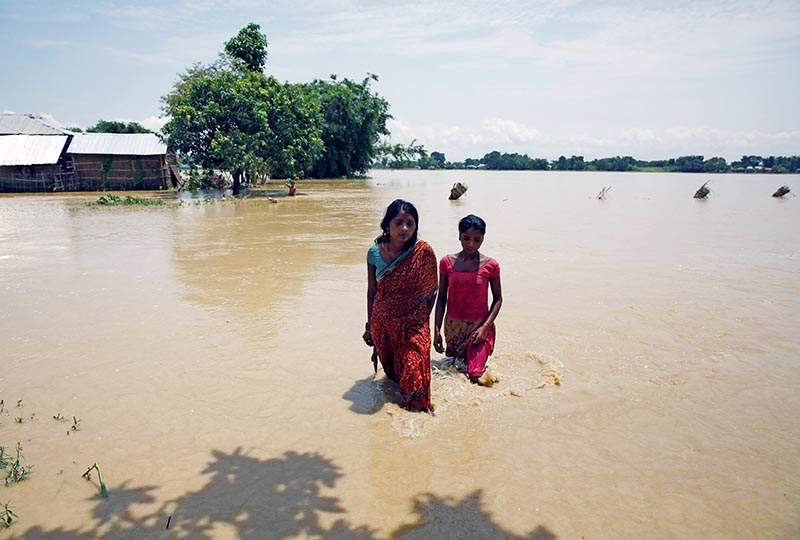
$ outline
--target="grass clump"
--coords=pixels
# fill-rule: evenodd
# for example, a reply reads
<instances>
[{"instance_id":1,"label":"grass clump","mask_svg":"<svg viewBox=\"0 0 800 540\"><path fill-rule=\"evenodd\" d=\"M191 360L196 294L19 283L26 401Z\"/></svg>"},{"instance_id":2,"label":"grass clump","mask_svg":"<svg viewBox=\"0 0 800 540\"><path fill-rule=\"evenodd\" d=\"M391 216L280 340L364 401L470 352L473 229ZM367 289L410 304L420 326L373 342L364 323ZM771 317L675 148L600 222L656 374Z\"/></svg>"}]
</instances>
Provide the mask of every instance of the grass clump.
<instances>
[{"instance_id":1,"label":"grass clump","mask_svg":"<svg viewBox=\"0 0 800 540\"><path fill-rule=\"evenodd\" d=\"M18 441L16 448L16 457L14 458L7 454L5 447L0 446L0 469L6 470L5 486L10 486L23 480L31 473L32 466L27 466L22 465L23 454L21 445Z\"/></svg>"},{"instance_id":2,"label":"grass clump","mask_svg":"<svg viewBox=\"0 0 800 540\"><path fill-rule=\"evenodd\" d=\"M90 206L160 206L165 204L165 201L161 199L155 199L127 196L123 198L113 194L109 194L100 196L97 201L86 203Z\"/></svg>"},{"instance_id":3,"label":"grass clump","mask_svg":"<svg viewBox=\"0 0 800 540\"><path fill-rule=\"evenodd\" d=\"M88 468L86 472L82 475L87 481L91 481L91 473L93 469L97 472L100 489L100 493L102 498L108 498L108 493L106 485L103 476L102 472L97 463L95 463L90 467Z\"/></svg>"},{"instance_id":4,"label":"grass clump","mask_svg":"<svg viewBox=\"0 0 800 540\"><path fill-rule=\"evenodd\" d=\"M14 520L19 517L12 511L12 507L9 502L0 505L3 508L0 511L0 528L9 528Z\"/></svg>"}]
</instances>

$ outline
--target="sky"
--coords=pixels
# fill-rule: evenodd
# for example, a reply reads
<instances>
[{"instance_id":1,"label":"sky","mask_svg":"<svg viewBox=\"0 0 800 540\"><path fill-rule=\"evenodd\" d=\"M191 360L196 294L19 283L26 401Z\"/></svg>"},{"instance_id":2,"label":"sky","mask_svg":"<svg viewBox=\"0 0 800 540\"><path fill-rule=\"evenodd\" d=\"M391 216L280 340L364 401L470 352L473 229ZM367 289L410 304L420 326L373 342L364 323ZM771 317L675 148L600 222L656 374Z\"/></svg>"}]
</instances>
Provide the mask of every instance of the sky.
<instances>
[{"instance_id":1,"label":"sky","mask_svg":"<svg viewBox=\"0 0 800 540\"><path fill-rule=\"evenodd\" d=\"M91 1L0 0L0 111L38 115L62 127L90 127L100 120L134 121L154 130L164 124L161 97L171 91L179 75L194 64L214 62L227 41L251 21L259 25L269 41L266 73L297 84L336 75L360 81L372 73L379 77L371 89L389 102L392 118L388 123L392 143L421 144L429 151L442 151L450 162L480 157L493 150L550 159L575 155L591 159L620 155L649 161L696 154L735 161L746 155L800 155L800 0L589 1L565 0L498 1L234 0Z\"/></svg>"}]
</instances>

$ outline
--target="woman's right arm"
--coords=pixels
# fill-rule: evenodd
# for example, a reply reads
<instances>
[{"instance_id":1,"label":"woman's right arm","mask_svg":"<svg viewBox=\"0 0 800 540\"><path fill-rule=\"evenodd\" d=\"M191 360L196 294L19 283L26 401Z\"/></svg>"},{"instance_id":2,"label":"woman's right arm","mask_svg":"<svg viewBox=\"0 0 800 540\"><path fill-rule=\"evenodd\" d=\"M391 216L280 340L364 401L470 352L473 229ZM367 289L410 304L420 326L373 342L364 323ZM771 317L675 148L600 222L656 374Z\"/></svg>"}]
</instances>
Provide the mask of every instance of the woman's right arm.
<instances>
[{"instance_id":1,"label":"woman's right arm","mask_svg":"<svg viewBox=\"0 0 800 540\"><path fill-rule=\"evenodd\" d=\"M436 351L443 354L445 350L441 334L441 329L446 309L448 293L448 279L447 274L440 274L438 296L436 306L434 328L433 344Z\"/></svg>"}]
</instances>

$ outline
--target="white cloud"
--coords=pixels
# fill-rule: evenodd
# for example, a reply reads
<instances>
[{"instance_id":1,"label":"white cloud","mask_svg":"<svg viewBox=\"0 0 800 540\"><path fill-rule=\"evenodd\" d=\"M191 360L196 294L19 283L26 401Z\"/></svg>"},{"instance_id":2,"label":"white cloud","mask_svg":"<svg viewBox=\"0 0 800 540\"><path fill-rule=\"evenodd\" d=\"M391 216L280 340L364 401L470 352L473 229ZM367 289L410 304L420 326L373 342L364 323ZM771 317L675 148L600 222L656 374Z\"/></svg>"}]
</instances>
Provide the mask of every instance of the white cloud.
<instances>
[{"instance_id":1,"label":"white cloud","mask_svg":"<svg viewBox=\"0 0 800 540\"><path fill-rule=\"evenodd\" d=\"M624 138L629 141L635 143L651 143L660 142L659 138L652 129L635 128L631 128L624 131L623 134Z\"/></svg>"},{"instance_id":2,"label":"white cloud","mask_svg":"<svg viewBox=\"0 0 800 540\"><path fill-rule=\"evenodd\" d=\"M510 144L531 142L541 138L541 134L538 130L528 127L513 120L497 118L491 118L483 122L483 132L485 137L489 140L496 141L498 144L503 143L512 143Z\"/></svg>"},{"instance_id":3,"label":"white cloud","mask_svg":"<svg viewBox=\"0 0 800 540\"><path fill-rule=\"evenodd\" d=\"M68 126L58 121L53 115L46 113L41 113L37 116L40 118L46 123L52 126L60 128L72 127L73 126Z\"/></svg>"},{"instance_id":4,"label":"white cloud","mask_svg":"<svg viewBox=\"0 0 800 540\"><path fill-rule=\"evenodd\" d=\"M151 131L156 132L160 131L169 119L168 117L159 117L152 116L145 118L139 122L143 127Z\"/></svg>"}]
</instances>

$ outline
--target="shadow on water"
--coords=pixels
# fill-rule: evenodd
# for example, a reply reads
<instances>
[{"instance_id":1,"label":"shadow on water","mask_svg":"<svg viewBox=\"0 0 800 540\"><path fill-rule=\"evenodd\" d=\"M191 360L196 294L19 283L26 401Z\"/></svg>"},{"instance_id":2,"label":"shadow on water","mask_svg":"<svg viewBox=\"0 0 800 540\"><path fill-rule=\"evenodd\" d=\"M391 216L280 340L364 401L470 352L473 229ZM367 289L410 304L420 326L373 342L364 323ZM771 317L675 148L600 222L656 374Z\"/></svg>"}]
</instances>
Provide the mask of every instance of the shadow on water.
<instances>
[{"instance_id":1,"label":"shadow on water","mask_svg":"<svg viewBox=\"0 0 800 540\"><path fill-rule=\"evenodd\" d=\"M556 536L542 525L522 536L513 534L505 530L493 521L492 517L483 509L483 494L480 489L462 499L427 494L417 498L414 504L414 510L417 515L417 523L402 526L392 533L392 537L403 540L454 539L472 538L486 540L556 540Z\"/></svg>"},{"instance_id":2,"label":"shadow on water","mask_svg":"<svg viewBox=\"0 0 800 540\"><path fill-rule=\"evenodd\" d=\"M356 381L352 388L351 388L341 396L346 400L351 402L350 410L359 414L373 414L380 411L386 401L386 395L377 386L375 379L378 375L375 375Z\"/></svg>"},{"instance_id":3,"label":"shadow on water","mask_svg":"<svg viewBox=\"0 0 800 540\"><path fill-rule=\"evenodd\" d=\"M36 526L24 532L27 540L76 540L85 538L124 540L147 538L176 538L211 539L223 536L246 540L298 537L338 540L370 540L380 538L372 527L350 523L344 518L336 519L328 527L321 516L343 514L345 510L337 498L323 495L323 490L332 489L342 473L332 461L317 453L286 452L282 457L262 460L236 449L232 454L214 450L212 463L202 472L210 476L205 486L164 504L157 510L148 514L136 511L138 506L155 503L154 486L134 487L127 484L111 489L108 499L93 498L95 524L75 530L60 528L49 530ZM400 527L390 534L390 538L458 538L555 540L556 536L540 526L526 536L516 536L503 530L482 507L483 492L477 491L462 500L426 494L414 501L416 521Z\"/></svg>"},{"instance_id":4,"label":"shadow on water","mask_svg":"<svg viewBox=\"0 0 800 540\"><path fill-rule=\"evenodd\" d=\"M385 377L380 367L376 374L356 381L352 388L342 395L343 399L351 402L350 410L356 413L370 415L379 412L387 402L402 408L403 404L398 384Z\"/></svg>"},{"instance_id":5,"label":"shadow on water","mask_svg":"<svg viewBox=\"0 0 800 540\"><path fill-rule=\"evenodd\" d=\"M288 452L281 457L263 460L250 456L239 449L232 453L214 451L212 461L202 473L209 475L207 484L196 492L189 492L177 499L164 504L155 512L143 515L134 511L137 505L154 502L154 487L132 488L126 485L110 490L108 499L96 498L93 514L98 524L93 528L76 530L31 528L24 536L31 540L80 539L88 538L116 540L165 537L176 537L197 539L218 537L224 531L230 536L244 540L296 537L369 539L375 536L369 527L355 527L340 519L328 528L321 526L320 513L337 514L345 513L337 499L322 495L323 489L332 488L341 474L337 466L320 454Z\"/></svg>"},{"instance_id":6,"label":"shadow on water","mask_svg":"<svg viewBox=\"0 0 800 540\"><path fill-rule=\"evenodd\" d=\"M402 408L403 404L398 385L385 377L380 366L374 375L356 381L350 389L342 395L344 400L351 402L349 409L354 412L360 414L372 415L380 411L387 402ZM434 379L451 381L460 379L467 380L466 371L466 364L449 357L444 357L431 360L431 367Z\"/></svg>"}]
</instances>

